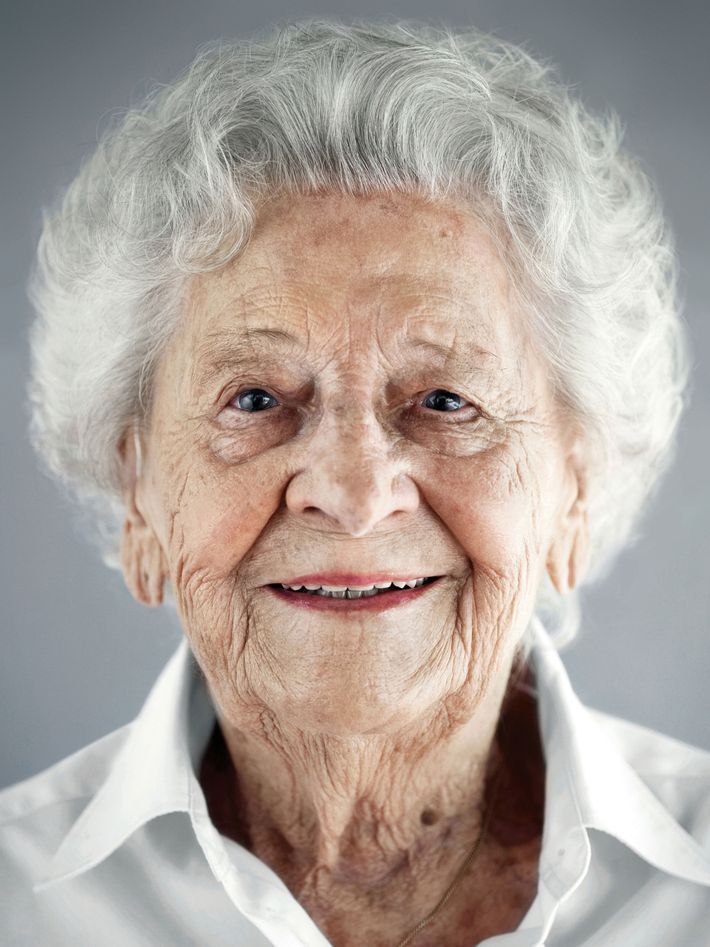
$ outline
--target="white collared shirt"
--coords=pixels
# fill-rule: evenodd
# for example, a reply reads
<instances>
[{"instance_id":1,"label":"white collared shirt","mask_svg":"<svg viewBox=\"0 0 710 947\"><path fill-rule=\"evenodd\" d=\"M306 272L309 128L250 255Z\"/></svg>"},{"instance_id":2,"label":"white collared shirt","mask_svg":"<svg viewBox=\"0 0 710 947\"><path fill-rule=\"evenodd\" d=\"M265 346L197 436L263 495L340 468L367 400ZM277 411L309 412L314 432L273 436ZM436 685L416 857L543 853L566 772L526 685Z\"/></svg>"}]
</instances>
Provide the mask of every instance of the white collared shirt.
<instances>
[{"instance_id":1,"label":"white collared shirt","mask_svg":"<svg viewBox=\"0 0 710 947\"><path fill-rule=\"evenodd\" d=\"M215 830L196 774L215 721L215 712L185 638L157 679L137 719L30 778L0 792L0 944L27 947L301 947L328 947L329 942L278 876L256 856ZM533 619L535 642L530 658L535 670L541 738L546 761L545 811L537 896L517 930L480 942L493 947L710 947L710 752L583 705L576 696L560 656L539 620Z\"/></svg>"}]
</instances>

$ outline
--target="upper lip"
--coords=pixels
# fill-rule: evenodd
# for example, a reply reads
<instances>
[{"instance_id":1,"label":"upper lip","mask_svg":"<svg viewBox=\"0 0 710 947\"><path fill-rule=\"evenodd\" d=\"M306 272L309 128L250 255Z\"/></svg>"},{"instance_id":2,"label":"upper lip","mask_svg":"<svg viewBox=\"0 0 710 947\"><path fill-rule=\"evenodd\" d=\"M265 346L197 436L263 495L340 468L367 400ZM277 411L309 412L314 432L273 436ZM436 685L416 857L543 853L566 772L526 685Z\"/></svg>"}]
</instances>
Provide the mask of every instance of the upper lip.
<instances>
[{"instance_id":1,"label":"upper lip","mask_svg":"<svg viewBox=\"0 0 710 947\"><path fill-rule=\"evenodd\" d=\"M353 573L320 573L301 575L285 579L281 579L269 584L298 585L344 586L352 587L357 586L368 586L378 583L411 581L418 578L432 577L425 572L410 572L396 574L388 573L357 574Z\"/></svg>"}]
</instances>

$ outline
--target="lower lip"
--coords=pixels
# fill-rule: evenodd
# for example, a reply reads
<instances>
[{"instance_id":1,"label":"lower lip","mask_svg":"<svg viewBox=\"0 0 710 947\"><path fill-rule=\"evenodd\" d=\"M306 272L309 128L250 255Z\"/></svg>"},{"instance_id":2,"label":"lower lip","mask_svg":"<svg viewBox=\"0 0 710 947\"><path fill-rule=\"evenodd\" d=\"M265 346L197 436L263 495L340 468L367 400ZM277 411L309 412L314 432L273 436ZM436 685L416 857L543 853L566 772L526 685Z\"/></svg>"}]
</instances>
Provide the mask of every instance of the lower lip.
<instances>
[{"instance_id":1,"label":"lower lip","mask_svg":"<svg viewBox=\"0 0 710 947\"><path fill-rule=\"evenodd\" d=\"M383 611L412 602L420 597L439 583L441 576L428 583L414 588L407 588L358 599L336 598L331 598L315 594L307 594L270 586L265 587L278 598L291 605L306 609L322 611L348 611L352 612L367 611Z\"/></svg>"}]
</instances>

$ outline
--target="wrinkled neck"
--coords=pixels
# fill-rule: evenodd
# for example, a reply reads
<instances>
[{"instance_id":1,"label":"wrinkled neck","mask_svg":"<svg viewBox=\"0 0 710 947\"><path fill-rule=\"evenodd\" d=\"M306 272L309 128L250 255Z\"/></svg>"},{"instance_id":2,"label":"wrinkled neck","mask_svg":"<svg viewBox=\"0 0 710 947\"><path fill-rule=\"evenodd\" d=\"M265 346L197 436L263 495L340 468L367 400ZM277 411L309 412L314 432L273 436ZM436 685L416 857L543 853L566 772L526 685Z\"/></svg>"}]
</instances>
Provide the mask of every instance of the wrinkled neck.
<instances>
[{"instance_id":1,"label":"wrinkled neck","mask_svg":"<svg viewBox=\"0 0 710 947\"><path fill-rule=\"evenodd\" d=\"M203 759L200 777L212 816L219 830L239 842L271 866L297 892L323 878L361 889L404 886L435 876L450 877L462 854L475 844L490 808L491 818L486 835L503 845L516 845L540 830L543 761L538 737L536 703L529 689L531 677L528 667L512 673L505 689L449 733L442 721L432 718L405 733L345 738L304 732L272 719L267 730L246 732L219 719Z\"/></svg>"}]
</instances>

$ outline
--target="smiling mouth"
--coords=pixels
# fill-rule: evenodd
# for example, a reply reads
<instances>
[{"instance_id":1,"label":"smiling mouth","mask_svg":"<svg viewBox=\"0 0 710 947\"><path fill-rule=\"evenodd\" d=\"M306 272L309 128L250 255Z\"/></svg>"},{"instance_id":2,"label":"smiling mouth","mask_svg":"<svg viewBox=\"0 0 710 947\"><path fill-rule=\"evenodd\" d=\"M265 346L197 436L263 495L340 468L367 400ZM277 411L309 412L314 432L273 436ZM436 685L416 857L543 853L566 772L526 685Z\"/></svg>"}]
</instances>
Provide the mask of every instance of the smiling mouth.
<instances>
[{"instance_id":1,"label":"smiling mouth","mask_svg":"<svg viewBox=\"0 0 710 947\"><path fill-rule=\"evenodd\" d=\"M388 603L398 604L419 596L425 588L436 582L442 576L431 576L405 582L374 583L370 588L355 587L319 586L289 586L279 583L273 583L268 586L281 598L289 600L295 604L299 603L317 605L333 604L342 607L351 607L364 602L381 605Z\"/></svg>"},{"instance_id":2,"label":"smiling mouth","mask_svg":"<svg viewBox=\"0 0 710 947\"><path fill-rule=\"evenodd\" d=\"M404 589L417 588L435 581L436 577L427 577L405 582L377 583L368 588L356 587L317 586L313 585L290 586L275 582L271 587L297 592L309 595L319 595L327 598L346 599L356 599L370 597Z\"/></svg>"}]
</instances>

